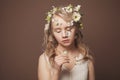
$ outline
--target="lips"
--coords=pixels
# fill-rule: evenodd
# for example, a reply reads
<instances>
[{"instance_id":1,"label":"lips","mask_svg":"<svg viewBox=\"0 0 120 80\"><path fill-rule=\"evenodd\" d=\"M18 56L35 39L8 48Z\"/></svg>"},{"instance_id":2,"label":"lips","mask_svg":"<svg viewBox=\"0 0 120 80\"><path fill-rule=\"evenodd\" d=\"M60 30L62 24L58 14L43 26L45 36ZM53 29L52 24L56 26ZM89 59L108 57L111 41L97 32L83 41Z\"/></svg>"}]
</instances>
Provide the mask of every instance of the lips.
<instances>
[{"instance_id":1,"label":"lips","mask_svg":"<svg viewBox=\"0 0 120 80\"><path fill-rule=\"evenodd\" d=\"M69 43L70 40L68 39L64 40L62 40L62 42L67 43Z\"/></svg>"}]
</instances>

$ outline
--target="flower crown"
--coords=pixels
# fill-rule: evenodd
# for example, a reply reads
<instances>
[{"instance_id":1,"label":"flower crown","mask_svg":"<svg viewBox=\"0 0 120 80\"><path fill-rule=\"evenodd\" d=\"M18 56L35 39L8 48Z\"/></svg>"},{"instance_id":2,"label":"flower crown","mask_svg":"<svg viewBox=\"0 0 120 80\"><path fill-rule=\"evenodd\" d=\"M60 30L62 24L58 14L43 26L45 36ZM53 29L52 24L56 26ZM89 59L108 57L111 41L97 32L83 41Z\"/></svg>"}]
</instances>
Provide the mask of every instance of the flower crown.
<instances>
[{"instance_id":1,"label":"flower crown","mask_svg":"<svg viewBox=\"0 0 120 80\"><path fill-rule=\"evenodd\" d=\"M80 11L81 5L78 5L74 7L70 4L68 6L64 7L62 7L62 11L63 10L68 13L72 13L72 19L68 24L68 26L72 26L73 24L73 22L80 22L80 20L82 16L80 13ZM47 15L46 19L45 19L47 22L47 24L45 24L45 30L48 30L49 28L50 22L52 17L55 13L55 12L60 10L61 9L53 6L52 5L53 9L48 12ZM83 26L81 22L80 25L80 29L83 29Z\"/></svg>"}]
</instances>

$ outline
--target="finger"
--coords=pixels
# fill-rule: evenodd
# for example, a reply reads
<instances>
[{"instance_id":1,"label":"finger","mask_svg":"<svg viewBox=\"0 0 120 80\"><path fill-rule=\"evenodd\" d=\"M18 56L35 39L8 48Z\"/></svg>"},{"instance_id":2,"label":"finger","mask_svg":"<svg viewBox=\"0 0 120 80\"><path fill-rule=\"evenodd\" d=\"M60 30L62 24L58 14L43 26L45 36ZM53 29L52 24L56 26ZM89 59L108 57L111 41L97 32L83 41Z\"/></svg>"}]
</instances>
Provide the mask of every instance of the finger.
<instances>
[{"instance_id":1,"label":"finger","mask_svg":"<svg viewBox=\"0 0 120 80\"><path fill-rule=\"evenodd\" d=\"M55 62L56 64L61 65L65 63L69 63L70 60L68 59L57 59Z\"/></svg>"},{"instance_id":2,"label":"finger","mask_svg":"<svg viewBox=\"0 0 120 80\"><path fill-rule=\"evenodd\" d=\"M62 61L66 60L69 61L71 59L64 57L58 57L60 58L56 58L55 61L61 61L64 60Z\"/></svg>"},{"instance_id":3,"label":"finger","mask_svg":"<svg viewBox=\"0 0 120 80\"><path fill-rule=\"evenodd\" d=\"M61 65L63 65L65 63L69 63L69 60L63 60L62 62L61 60Z\"/></svg>"},{"instance_id":4,"label":"finger","mask_svg":"<svg viewBox=\"0 0 120 80\"><path fill-rule=\"evenodd\" d=\"M60 55L57 57L62 57L69 58L67 55Z\"/></svg>"},{"instance_id":5,"label":"finger","mask_svg":"<svg viewBox=\"0 0 120 80\"><path fill-rule=\"evenodd\" d=\"M55 60L60 59L69 59L69 57L67 56L57 56L56 55Z\"/></svg>"},{"instance_id":6,"label":"finger","mask_svg":"<svg viewBox=\"0 0 120 80\"><path fill-rule=\"evenodd\" d=\"M56 61L61 64L65 63L69 63L70 60L68 59L64 59Z\"/></svg>"}]
</instances>

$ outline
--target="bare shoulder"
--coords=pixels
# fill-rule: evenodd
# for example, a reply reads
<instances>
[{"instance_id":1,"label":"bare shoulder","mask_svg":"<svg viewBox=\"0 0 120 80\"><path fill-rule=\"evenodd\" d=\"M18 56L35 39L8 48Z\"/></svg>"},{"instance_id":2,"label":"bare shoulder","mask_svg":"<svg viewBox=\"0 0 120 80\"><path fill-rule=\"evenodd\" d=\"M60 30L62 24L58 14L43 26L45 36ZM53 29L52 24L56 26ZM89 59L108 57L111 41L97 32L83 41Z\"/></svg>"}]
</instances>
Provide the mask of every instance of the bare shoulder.
<instances>
[{"instance_id":1,"label":"bare shoulder","mask_svg":"<svg viewBox=\"0 0 120 80\"><path fill-rule=\"evenodd\" d=\"M94 62L92 60L88 60L88 66L90 73L91 71L94 72Z\"/></svg>"},{"instance_id":2,"label":"bare shoulder","mask_svg":"<svg viewBox=\"0 0 120 80\"><path fill-rule=\"evenodd\" d=\"M45 58L45 54L44 53L40 55L38 61L38 80L49 80L50 76L50 72L47 62Z\"/></svg>"},{"instance_id":3,"label":"bare shoulder","mask_svg":"<svg viewBox=\"0 0 120 80\"><path fill-rule=\"evenodd\" d=\"M90 67L94 67L94 62L92 60L88 60L88 66Z\"/></svg>"},{"instance_id":4,"label":"bare shoulder","mask_svg":"<svg viewBox=\"0 0 120 80\"><path fill-rule=\"evenodd\" d=\"M40 62L45 61L44 57L44 53L42 53L39 57L38 61Z\"/></svg>"},{"instance_id":5,"label":"bare shoulder","mask_svg":"<svg viewBox=\"0 0 120 80\"><path fill-rule=\"evenodd\" d=\"M38 62L39 66L43 66L47 64L46 61L45 57L45 53L42 53L39 57Z\"/></svg>"},{"instance_id":6,"label":"bare shoulder","mask_svg":"<svg viewBox=\"0 0 120 80\"><path fill-rule=\"evenodd\" d=\"M95 75L94 66L94 62L90 60L88 62L89 74L89 80L95 80Z\"/></svg>"}]
</instances>

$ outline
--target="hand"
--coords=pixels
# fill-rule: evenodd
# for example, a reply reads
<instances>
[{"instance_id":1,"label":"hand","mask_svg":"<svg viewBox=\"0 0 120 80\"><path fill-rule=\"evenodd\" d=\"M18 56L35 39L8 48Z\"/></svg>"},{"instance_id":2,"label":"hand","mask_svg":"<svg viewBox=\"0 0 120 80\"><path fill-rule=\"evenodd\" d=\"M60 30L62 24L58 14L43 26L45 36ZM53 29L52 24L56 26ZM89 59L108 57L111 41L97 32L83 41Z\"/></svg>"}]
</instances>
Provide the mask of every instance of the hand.
<instances>
[{"instance_id":1,"label":"hand","mask_svg":"<svg viewBox=\"0 0 120 80\"><path fill-rule=\"evenodd\" d=\"M55 63L55 69L59 71L60 69L61 71L61 66L65 63L69 63L69 59L67 55L63 54L60 54L54 57L56 58L54 59Z\"/></svg>"}]
</instances>

